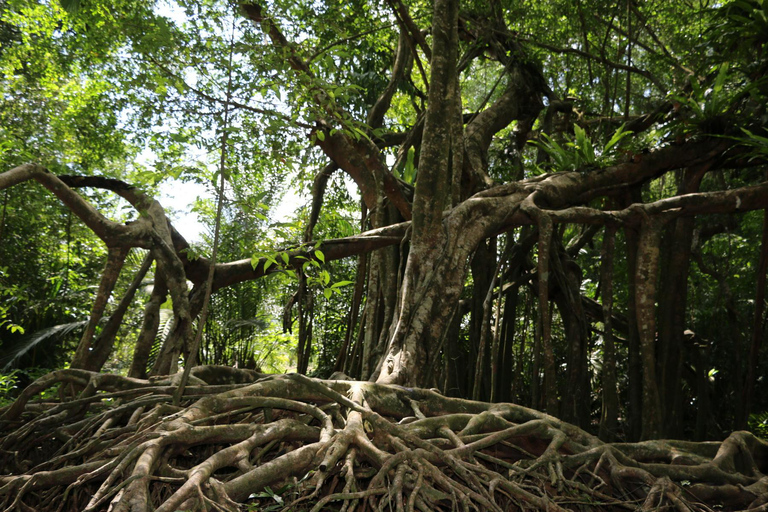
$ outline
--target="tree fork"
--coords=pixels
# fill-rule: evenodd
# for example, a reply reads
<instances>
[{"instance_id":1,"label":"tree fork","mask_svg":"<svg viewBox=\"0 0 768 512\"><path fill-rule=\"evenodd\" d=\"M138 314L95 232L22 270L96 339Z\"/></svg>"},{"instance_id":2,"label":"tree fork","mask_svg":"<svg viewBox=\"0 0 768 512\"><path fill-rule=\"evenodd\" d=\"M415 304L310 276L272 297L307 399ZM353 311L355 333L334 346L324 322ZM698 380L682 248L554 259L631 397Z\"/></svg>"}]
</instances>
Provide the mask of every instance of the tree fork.
<instances>
[{"instance_id":1,"label":"tree fork","mask_svg":"<svg viewBox=\"0 0 768 512\"><path fill-rule=\"evenodd\" d=\"M124 247L109 247L107 259L100 283L91 311L88 323L79 343L72 361L72 368L87 368L91 355L93 338L98 324L102 318L107 304L118 278L129 250Z\"/></svg>"},{"instance_id":2,"label":"tree fork","mask_svg":"<svg viewBox=\"0 0 768 512\"><path fill-rule=\"evenodd\" d=\"M145 276L154 262L154 258L150 252L146 253L141 266L136 273L132 281L98 337L93 344L93 350L85 365L85 369L92 371L100 371L108 359L114 345L115 337L129 307L132 302L136 292L142 284Z\"/></svg>"}]
</instances>

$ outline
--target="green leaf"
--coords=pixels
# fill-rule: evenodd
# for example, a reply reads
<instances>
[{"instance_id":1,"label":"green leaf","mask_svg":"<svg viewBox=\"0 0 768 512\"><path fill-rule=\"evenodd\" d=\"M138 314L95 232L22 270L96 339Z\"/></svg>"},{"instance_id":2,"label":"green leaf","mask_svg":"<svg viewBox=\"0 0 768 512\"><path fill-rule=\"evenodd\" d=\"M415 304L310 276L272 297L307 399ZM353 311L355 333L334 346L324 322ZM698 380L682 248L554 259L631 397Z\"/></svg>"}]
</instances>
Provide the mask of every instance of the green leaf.
<instances>
[{"instance_id":1,"label":"green leaf","mask_svg":"<svg viewBox=\"0 0 768 512\"><path fill-rule=\"evenodd\" d=\"M319 141L321 141L321 142L325 140L325 133L321 131L316 132L316 134Z\"/></svg>"},{"instance_id":2,"label":"green leaf","mask_svg":"<svg viewBox=\"0 0 768 512\"><path fill-rule=\"evenodd\" d=\"M411 146L408 150L405 166L403 178L406 183L413 184L416 173L416 169L414 164L415 154L415 148Z\"/></svg>"},{"instance_id":3,"label":"green leaf","mask_svg":"<svg viewBox=\"0 0 768 512\"><path fill-rule=\"evenodd\" d=\"M319 250L315 250L314 253L314 255L320 262L325 263L325 257L323 252Z\"/></svg>"},{"instance_id":4,"label":"green leaf","mask_svg":"<svg viewBox=\"0 0 768 512\"><path fill-rule=\"evenodd\" d=\"M622 124L619 128L613 135L604 147L603 152L607 153L617 144L623 139L633 133L632 131L625 131L625 124Z\"/></svg>"},{"instance_id":5,"label":"green leaf","mask_svg":"<svg viewBox=\"0 0 768 512\"><path fill-rule=\"evenodd\" d=\"M332 284L331 287L331 288L335 289L340 287L347 286L354 283L352 282L354 281L350 281L346 280L348 281L340 281Z\"/></svg>"},{"instance_id":6,"label":"green leaf","mask_svg":"<svg viewBox=\"0 0 768 512\"><path fill-rule=\"evenodd\" d=\"M323 289L323 295L324 295L326 299L330 299L330 298L332 294L332 289L328 288L324 288L326 289Z\"/></svg>"}]
</instances>

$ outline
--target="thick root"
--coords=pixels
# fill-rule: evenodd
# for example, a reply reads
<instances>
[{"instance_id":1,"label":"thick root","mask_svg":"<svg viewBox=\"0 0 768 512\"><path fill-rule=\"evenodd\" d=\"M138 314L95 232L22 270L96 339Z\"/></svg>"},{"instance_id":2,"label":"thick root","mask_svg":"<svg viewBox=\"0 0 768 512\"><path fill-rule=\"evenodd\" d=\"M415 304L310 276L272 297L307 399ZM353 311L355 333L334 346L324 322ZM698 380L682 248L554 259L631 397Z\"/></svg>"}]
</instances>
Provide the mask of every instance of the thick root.
<instances>
[{"instance_id":1,"label":"thick root","mask_svg":"<svg viewBox=\"0 0 768 512\"><path fill-rule=\"evenodd\" d=\"M264 376L208 367L194 370L197 378L187 389L181 406L173 406L174 379L146 381L77 370L59 370L34 382L3 414L0 460L0 510L71 510L129 512L192 510L380 510L410 511L619 510L765 510L768 496L768 444L746 432L736 432L723 442L694 443L673 441L608 444L576 427L540 412L511 404L493 404L444 397L433 391L350 381L320 381L297 375ZM53 386L60 386L60 397L81 389L73 398L52 400L33 398Z\"/></svg>"}]
</instances>

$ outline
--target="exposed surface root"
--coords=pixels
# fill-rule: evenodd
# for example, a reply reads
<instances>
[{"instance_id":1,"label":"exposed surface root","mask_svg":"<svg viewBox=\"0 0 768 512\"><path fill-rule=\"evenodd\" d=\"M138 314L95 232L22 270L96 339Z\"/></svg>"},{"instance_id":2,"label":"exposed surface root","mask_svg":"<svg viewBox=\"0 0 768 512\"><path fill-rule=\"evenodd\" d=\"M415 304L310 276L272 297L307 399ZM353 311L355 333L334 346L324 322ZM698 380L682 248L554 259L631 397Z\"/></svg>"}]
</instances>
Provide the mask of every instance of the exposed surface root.
<instances>
[{"instance_id":1,"label":"exposed surface root","mask_svg":"<svg viewBox=\"0 0 768 512\"><path fill-rule=\"evenodd\" d=\"M768 444L746 432L736 432L723 442L654 441L607 444L578 428L526 407L447 398L433 391L350 381L320 381L297 375L264 376L220 367L197 368L180 407L172 406L173 379L146 381L77 370L59 370L34 382L2 416L0 447L0 510L71 510L127 512L194 510L339 510L345 512L369 510L420 511L610 510L656 510L695 511L768 510ZM37 396L54 386L60 387L56 400Z\"/></svg>"}]
</instances>

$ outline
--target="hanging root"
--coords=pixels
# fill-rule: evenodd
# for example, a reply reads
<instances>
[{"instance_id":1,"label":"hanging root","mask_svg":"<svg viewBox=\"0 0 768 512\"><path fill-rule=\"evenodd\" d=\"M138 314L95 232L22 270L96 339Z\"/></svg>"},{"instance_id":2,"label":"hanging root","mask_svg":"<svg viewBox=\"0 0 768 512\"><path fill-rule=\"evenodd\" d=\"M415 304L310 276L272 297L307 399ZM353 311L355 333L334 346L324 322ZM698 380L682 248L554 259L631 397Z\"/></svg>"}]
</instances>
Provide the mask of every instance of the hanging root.
<instances>
[{"instance_id":1,"label":"hanging root","mask_svg":"<svg viewBox=\"0 0 768 512\"><path fill-rule=\"evenodd\" d=\"M694 443L670 441L607 444L578 428L537 411L510 404L491 404L445 397L433 391L350 381L321 381L298 375L263 376L255 373L246 375L221 367L197 367L180 407L173 407L174 378L151 382L78 370L59 370L34 382L11 406L2 411L0 462L0 510L71 510L129 512L193 510L326 510L464 511L567 510L766 510L768 501L768 444L746 432L736 432L723 442ZM54 385L80 392L68 398L63 391L55 400L45 397Z\"/></svg>"}]
</instances>

